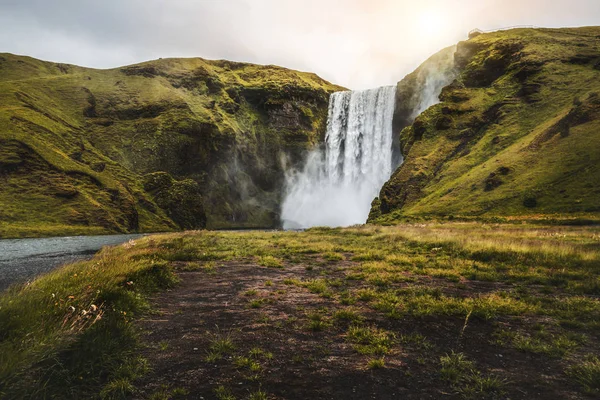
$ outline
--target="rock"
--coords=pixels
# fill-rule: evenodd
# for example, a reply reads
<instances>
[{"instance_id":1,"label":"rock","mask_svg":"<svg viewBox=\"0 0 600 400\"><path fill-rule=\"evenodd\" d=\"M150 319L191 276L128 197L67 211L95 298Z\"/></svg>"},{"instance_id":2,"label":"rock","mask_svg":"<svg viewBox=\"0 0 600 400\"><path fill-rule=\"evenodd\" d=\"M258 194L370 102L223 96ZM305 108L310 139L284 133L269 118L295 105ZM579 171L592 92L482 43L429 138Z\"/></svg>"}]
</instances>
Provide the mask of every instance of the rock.
<instances>
[{"instance_id":1,"label":"rock","mask_svg":"<svg viewBox=\"0 0 600 400\"><path fill-rule=\"evenodd\" d=\"M528 196L524 198L523 202L523 206L529 208L533 208L537 207L537 200L536 198L531 196Z\"/></svg>"},{"instance_id":2,"label":"rock","mask_svg":"<svg viewBox=\"0 0 600 400\"><path fill-rule=\"evenodd\" d=\"M105 170L106 166L107 165L103 162L99 162L91 164L91 169L97 172L102 172Z\"/></svg>"},{"instance_id":3,"label":"rock","mask_svg":"<svg viewBox=\"0 0 600 400\"><path fill-rule=\"evenodd\" d=\"M494 172L493 171L486 179L484 183L484 191L490 191L495 189L500 186L503 182L498 175Z\"/></svg>"}]
</instances>

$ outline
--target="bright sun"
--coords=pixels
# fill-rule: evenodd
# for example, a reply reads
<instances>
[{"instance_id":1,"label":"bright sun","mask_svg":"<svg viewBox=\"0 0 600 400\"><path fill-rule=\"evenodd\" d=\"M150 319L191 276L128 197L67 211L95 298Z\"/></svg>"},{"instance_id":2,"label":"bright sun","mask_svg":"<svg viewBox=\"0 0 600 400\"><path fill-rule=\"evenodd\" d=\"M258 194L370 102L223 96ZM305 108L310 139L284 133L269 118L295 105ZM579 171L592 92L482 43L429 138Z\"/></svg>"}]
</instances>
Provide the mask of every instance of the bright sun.
<instances>
[{"instance_id":1,"label":"bright sun","mask_svg":"<svg viewBox=\"0 0 600 400\"><path fill-rule=\"evenodd\" d=\"M446 24L445 20L439 12L435 10L427 10L429 11L421 13L418 19L418 27L425 32L421 32L421 33L431 37L436 36L441 33L444 29Z\"/></svg>"}]
</instances>

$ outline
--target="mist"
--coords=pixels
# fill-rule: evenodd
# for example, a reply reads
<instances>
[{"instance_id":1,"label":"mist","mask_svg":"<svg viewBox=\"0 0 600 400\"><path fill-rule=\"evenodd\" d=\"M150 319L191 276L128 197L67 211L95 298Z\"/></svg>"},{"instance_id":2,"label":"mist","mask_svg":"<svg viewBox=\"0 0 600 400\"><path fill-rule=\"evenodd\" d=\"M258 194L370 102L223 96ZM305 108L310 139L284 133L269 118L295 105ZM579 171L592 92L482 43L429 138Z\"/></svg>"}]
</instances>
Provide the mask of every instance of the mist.
<instances>
[{"instance_id":1,"label":"mist","mask_svg":"<svg viewBox=\"0 0 600 400\"><path fill-rule=\"evenodd\" d=\"M366 222L371 202L392 171L392 123L395 101L395 85L375 89L334 93L330 99L325 149L320 148L311 152L302 171L289 173L286 182L286 194L282 209L282 218L284 229L305 228L315 226L346 226Z\"/></svg>"},{"instance_id":2,"label":"mist","mask_svg":"<svg viewBox=\"0 0 600 400\"><path fill-rule=\"evenodd\" d=\"M445 56L439 59L434 63L426 63L423 68L419 70L419 81L424 82L420 90L416 92L417 98L416 105L411 115L411 119L415 119L423 112L439 102L439 96L443 88L451 83L457 77L457 72L454 66L454 53L456 50L456 46L452 46L451 51L444 52Z\"/></svg>"},{"instance_id":3,"label":"mist","mask_svg":"<svg viewBox=\"0 0 600 400\"><path fill-rule=\"evenodd\" d=\"M454 66L455 45L435 55L419 68L413 94L409 99L397 99L396 86L388 86L375 89L334 93L330 99L326 139L324 144L310 152L301 171L288 170L286 177L285 196L282 206L281 217L284 229L299 229L317 226L338 227L366 223L373 199L377 197L383 185L403 160L398 141L393 138L400 133L393 131L393 120L397 101L413 106L407 123L412 123L417 116L430 107L438 103L441 90L456 78L457 72Z\"/></svg>"}]
</instances>

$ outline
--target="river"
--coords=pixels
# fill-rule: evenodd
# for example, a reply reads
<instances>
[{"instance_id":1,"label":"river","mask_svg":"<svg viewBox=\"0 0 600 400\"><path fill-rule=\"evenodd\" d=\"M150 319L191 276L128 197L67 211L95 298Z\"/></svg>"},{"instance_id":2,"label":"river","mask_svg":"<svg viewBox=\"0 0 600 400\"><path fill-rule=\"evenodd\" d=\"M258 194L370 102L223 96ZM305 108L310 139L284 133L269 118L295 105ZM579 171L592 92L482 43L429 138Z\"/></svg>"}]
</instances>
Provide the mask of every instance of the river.
<instances>
[{"instance_id":1,"label":"river","mask_svg":"<svg viewBox=\"0 0 600 400\"><path fill-rule=\"evenodd\" d=\"M41 274L49 271L61 265L90 258L103 247L120 244L143 236L138 234L128 234L125 235L82 236L22 239L6 239L0 240L0 291L4 290L12 284L25 282Z\"/></svg>"}]
</instances>

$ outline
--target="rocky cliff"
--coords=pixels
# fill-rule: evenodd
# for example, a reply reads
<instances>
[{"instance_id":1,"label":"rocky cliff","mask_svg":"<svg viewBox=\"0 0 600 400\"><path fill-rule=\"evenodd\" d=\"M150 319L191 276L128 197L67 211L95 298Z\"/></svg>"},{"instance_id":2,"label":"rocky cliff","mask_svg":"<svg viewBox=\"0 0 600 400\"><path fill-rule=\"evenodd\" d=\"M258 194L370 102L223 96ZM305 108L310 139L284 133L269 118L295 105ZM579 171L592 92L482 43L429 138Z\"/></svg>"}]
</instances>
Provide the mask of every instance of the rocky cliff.
<instances>
[{"instance_id":1,"label":"rocky cliff","mask_svg":"<svg viewBox=\"0 0 600 400\"><path fill-rule=\"evenodd\" d=\"M423 112L408 126L396 117L396 125L404 161L382 189L379 198L374 201L370 221L390 223L407 216L513 216L539 214L575 214L596 213L600 211L600 61L600 27L575 29L519 29L483 34L458 44L454 57L456 78L442 90L439 103ZM410 76L397 86L422 90L422 86L409 83ZM398 115L403 115L404 98L399 98Z\"/></svg>"},{"instance_id":2,"label":"rocky cliff","mask_svg":"<svg viewBox=\"0 0 600 400\"><path fill-rule=\"evenodd\" d=\"M325 130L329 94L340 89L315 75L277 67L198 59L163 59L110 70L98 70L48 62L9 54L0 54L0 237L63 234L150 231L203 228L253 228L278 226L284 165L299 162L304 151L321 140Z\"/></svg>"}]
</instances>

